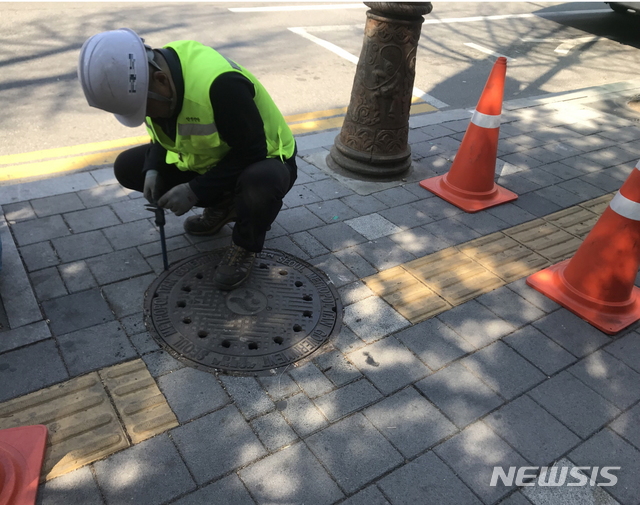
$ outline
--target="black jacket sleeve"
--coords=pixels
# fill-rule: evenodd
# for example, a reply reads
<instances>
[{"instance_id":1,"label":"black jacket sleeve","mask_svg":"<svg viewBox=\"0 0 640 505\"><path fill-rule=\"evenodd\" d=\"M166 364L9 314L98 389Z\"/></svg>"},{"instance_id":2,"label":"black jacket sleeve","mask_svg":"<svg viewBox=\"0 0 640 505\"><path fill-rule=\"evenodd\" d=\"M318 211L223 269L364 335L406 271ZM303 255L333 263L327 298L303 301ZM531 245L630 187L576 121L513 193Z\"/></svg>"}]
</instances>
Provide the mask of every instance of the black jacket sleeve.
<instances>
[{"instance_id":1,"label":"black jacket sleeve","mask_svg":"<svg viewBox=\"0 0 640 505\"><path fill-rule=\"evenodd\" d=\"M267 145L262 118L254 101L255 89L250 80L235 71L222 74L215 79L210 88L210 97L217 129L221 139L227 143L231 149L219 163L204 174L196 177L190 182L191 189L200 200L209 200L212 194L233 190L236 178L244 168L267 157Z\"/></svg>"}]
</instances>

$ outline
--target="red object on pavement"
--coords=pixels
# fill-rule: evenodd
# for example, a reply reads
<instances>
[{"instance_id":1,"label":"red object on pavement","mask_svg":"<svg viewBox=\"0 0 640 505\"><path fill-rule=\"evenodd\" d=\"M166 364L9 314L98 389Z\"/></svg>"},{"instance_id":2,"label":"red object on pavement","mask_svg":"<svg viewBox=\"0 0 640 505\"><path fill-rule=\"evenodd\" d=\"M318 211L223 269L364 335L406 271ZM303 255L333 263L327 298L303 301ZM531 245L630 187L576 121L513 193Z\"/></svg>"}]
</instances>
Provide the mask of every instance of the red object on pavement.
<instances>
[{"instance_id":1,"label":"red object on pavement","mask_svg":"<svg viewBox=\"0 0 640 505\"><path fill-rule=\"evenodd\" d=\"M0 505L35 505L39 479L44 457L46 440L48 432L47 427L43 425L27 426L0 430Z\"/></svg>"},{"instance_id":2,"label":"red object on pavement","mask_svg":"<svg viewBox=\"0 0 640 505\"><path fill-rule=\"evenodd\" d=\"M640 263L640 161L571 259L556 264L528 277L527 284L574 313L605 333L614 335L640 318L640 289L634 286Z\"/></svg>"},{"instance_id":3,"label":"red object on pavement","mask_svg":"<svg viewBox=\"0 0 640 505\"><path fill-rule=\"evenodd\" d=\"M517 199L518 195L494 183L499 132L507 61L505 57L500 57L494 65L450 170L447 174L423 180L419 185L470 214L475 212Z\"/></svg>"}]
</instances>

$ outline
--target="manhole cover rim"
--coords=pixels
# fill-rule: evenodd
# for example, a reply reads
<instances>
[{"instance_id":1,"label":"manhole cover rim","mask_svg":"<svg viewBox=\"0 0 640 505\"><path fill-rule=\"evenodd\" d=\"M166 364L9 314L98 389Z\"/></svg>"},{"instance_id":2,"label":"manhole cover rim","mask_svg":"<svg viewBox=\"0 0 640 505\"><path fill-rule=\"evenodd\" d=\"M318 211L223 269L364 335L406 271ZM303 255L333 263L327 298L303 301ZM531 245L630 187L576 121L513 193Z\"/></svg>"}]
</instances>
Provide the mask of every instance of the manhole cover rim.
<instances>
[{"instance_id":1,"label":"manhole cover rim","mask_svg":"<svg viewBox=\"0 0 640 505\"><path fill-rule=\"evenodd\" d=\"M344 313L344 308L336 287L325 272L290 254L277 249L264 249L260 255L271 255L293 260L320 277L330 292L335 306L335 320L331 329L323 342L311 351L297 359L279 366L254 370L237 370L220 367L205 365L180 353L164 340L155 327L152 317L151 303L158 287L173 273L189 263L195 261L199 258L221 256L225 248L203 252L178 261L171 265L169 270L162 272L149 286L145 292L143 317L145 326L157 344L174 358L187 366L211 373L223 375L248 376L270 376L288 368L300 366L316 357L321 349L325 348L329 342L331 337L338 334L341 330ZM258 268L261 256L257 256L254 268Z\"/></svg>"}]
</instances>

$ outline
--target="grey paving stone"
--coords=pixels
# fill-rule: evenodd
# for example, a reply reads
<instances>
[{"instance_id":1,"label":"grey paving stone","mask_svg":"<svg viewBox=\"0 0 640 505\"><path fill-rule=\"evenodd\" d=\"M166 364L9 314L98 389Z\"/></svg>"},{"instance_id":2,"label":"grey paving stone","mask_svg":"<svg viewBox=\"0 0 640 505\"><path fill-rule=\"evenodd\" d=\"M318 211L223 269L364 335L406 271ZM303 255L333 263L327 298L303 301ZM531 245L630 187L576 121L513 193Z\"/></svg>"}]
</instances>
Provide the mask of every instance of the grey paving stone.
<instances>
[{"instance_id":1,"label":"grey paving stone","mask_svg":"<svg viewBox=\"0 0 640 505\"><path fill-rule=\"evenodd\" d=\"M627 411L609 425L610 428L637 448L640 449L640 430L637 429L640 424L640 403Z\"/></svg>"},{"instance_id":2,"label":"grey paving stone","mask_svg":"<svg viewBox=\"0 0 640 505\"><path fill-rule=\"evenodd\" d=\"M167 435L163 434L142 442L122 451L94 464L98 483L108 503L134 503L142 505L155 505L159 503L164 503L184 493L194 490L196 486L179 454Z\"/></svg>"},{"instance_id":3,"label":"grey paving stone","mask_svg":"<svg viewBox=\"0 0 640 505\"><path fill-rule=\"evenodd\" d=\"M142 358L146 365L151 375L156 378L183 368L183 364L175 359L165 351L160 350L158 351L152 352L142 356Z\"/></svg>"},{"instance_id":4,"label":"grey paving stone","mask_svg":"<svg viewBox=\"0 0 640 505\"><path fill-rule=\"evenodd\" d=\"M284 503L318 505L328 505L344 497L340 489L323 468L315 457L304 444L298 443L247 467L237 472L258 503Z\"/></svg>"},{"instance_id":5,"label":"grey paving stone","mask_svg":"<svg viewBox=\"0 0 640 505\"><path fill-rule=\"evenodd\" d=\"M518 132L516 132L515 135L509 137L510 141L527 148L532 149L546 144L548 142L545 140L539 139L529 135ZM501 132L506 128L510 128L504 124L501 128Z\"/></svg>"},{"instance_id":6,"label":"grey paving stone","mask_svg":"<svg viewBox=\"0 0 640 505\"><path fill-rule=\"evenodd\" d=\"M585 152L583 155L579 155L574 157L567 158L562 160L561 163L570 167L580 172L580 176L591 172L595 172L606 168L601 161L591 160L585 157L588 153ZM585 147L574 143L571 144L579 148Z\"/></svg>"},{"instance_id":7,"label":"grey paving stone","mask_svg":"<svg viewBox=\"0 0 640 505\"><path fill-rule=\"evenodd\" d=\"M620 411L613 405L585 385L568 372L564 371L541 384L528 393L531 397L583 439L587 438L618 415Z\"/></svg>"},{"instance_id":8,"label":"grey paving stone","mask_svg":"<svg viewBox=\"0 0 640 505\"><path fill-rule=\"evenodd\" d=\"M552 375L564 368L575 362L577 358L565 350L531 325L524 327L510 335L504 337L503 341L512 347L521 355L532 363L548 376Z\"/></svg>"},{"instance_id":9,"label":"grey paving stone","mask_svg":"<svg viewBox=\"0 0 640 505\"><path fill-rule=\"evenodd\" d=\"M50 321L51 330L57 335L61 335L109 321L113 320L114 316L98 289L93 289L81 292L46 301L42 303L43 310Z\"/></svg>"},{"instance_id":10,"label":"grey paving stone","mask_svg":"<svg viewBox=\"0 0 640 505\"><path fill-rule=\"evenodd\" d=\"M161 350L159 346L149 333L145 331L135 334L129 335L129 338L132 344L136 349L139 355L144 355L156 351Z\"/></svg>"},{"instance_id":11,"label":"grey paving stone","mask_svg":"<svg viewBox=\"0 0 640 505\"><path fill-rule=\"evenodd\" d=\"M56 214L62 214L66 212L74 211L84 209L84 205L78 196L74 193L67 193L65 194L41 198L31 200L31 204L36 215L40 218Z\"/></svg>"},{"instance_id":12,"label":"grey paving stone","mask_svg":"<svg viewBox=\"0 0 640 505\"><path fill-rule=\"evenodd\" d=\"M316 365L324 375L328 378L337 386L342 386L355 380L359 379L362 375L344 356L340 351L330 351L316 357L314 361Z\"/></svg>"},{"instance_id":13,"label":"grey paving stone","mask_svg":"<svg viewBox=\"0 0 640 505\"><path fill-rule=\"evenodd\" d=\"M330 200L345 197L354 194L354 192L333 179L329 178L323 180L312 182L305 185L306 189L307 188L317 195L323 200Z\"/></svg>"},{"instance_id":14,"label":"grey paving stone","mask_svg":"<svg viewBox=\"0 0 640 505\"><path fill-rule=\"evenodd\" d=\"M53 339L47 339L26 347L0 354L0 383L4 385L0 390L0 403L8 400L43 388L67 379L68 375Z\"/></svg>"},{"instance_id":15,"label":"grey paving stone","mask_svg":"<svg viewBox=\"0 0 640 505\"><path fill-rule=\"evenodd\" d=\"M332 336L333 345L343 353L347 353L365 346L367 344L350 329L346 326L343 325L338 334Z\"/></svg>"},{"instance_id":16,"label":"grey paving stone","mask_svg":"<svg viewBox=\"0 0 640 505\"><path fill-rule=\"evenodd\" d=\"M415 255L401 248L390 237L383 237L375 240L360 244L356 248L359 254L377 269L382 270L388 269L415 259Z\"/></svg>"},{"instance_id":17,"label":"grey paving stone","mask_svg":"<svg viewBox=\"0 0 640 505\"><path fill-rule=\"evenodd\" d=\"M282 251L290 254L300 259L305 260L310 259L309 255L299 247L287 236L282 236L274 238L265 240L264 249L273 249ZM228 238L224 240L228 242Z\"/></svg>"},{"instance_id":18,"label":"grey paving stone","mask_svg":"<svg viewBox=\"0 0 640 505\"><path fill-rule=\"evenodd\" d=\"M40 321L20 327L14 329L10 329L0 332L0 354L8 351L50 338L51 338L51 333L48 326L45 321Z\"/></svg>"},{"instance_id":19,"label":"grey paving stone","mask_svg":"<svg viewBox=\"0 0 640 505\"><path fill-rule=\"evenodd\" d=\"M459 363L455 363L414 384L428 399L442 410L459 428L463 428L502 404L503 400L467 369Z\"/></svg>"},{"instance_id":20,"label":"grey paving stone","mask_svg":"<svg viewBox=\"0 0 640 505\"><path fill-rule=\"evenodd\" d=\"M495 182L499 185L515 193L521 197L528 193L533 192L541 188L541 185L535 182L524 174L529 171L524 167L519 167L523 169L518 173L508 173L510 174L500 176Z\"/></svg>"},{"instance_id":21,"label":"grey paving stone","mask_svg":"<svg viewBox=\"0 0 640 505\"><path fill-rule=\"evenodd\" d=\"M545 379L544 375L504 343L498 341L463 359L461 363L479 377L486 384L503 397L509 400L530 389Z\"/></svg>"},{"instance_id":22,"label":"grey paving stone","mask_svg":"<svg viewBox=\"0 0 640 505\"><path fill-rule=\"evenodd\" d=\"M377 213L372 214L351 219L345 221L345 223L357 232L369 240L373 240L393 234L402 231L399 227L394 224Z\"/></svg>"},{"instance_id":23,"label":"grey paving stone","mask_svg":"<svg viewBox=\"0 0 640 505\"><path fill-rule=\"evenodd\" d=\"M390 505L389 503L375 485L372 485L357 493L348 499L341 503L341 505Z\"/></svg>"},{"instance_id":24,"label":"grey paving stone","mask_svg":"<svg viewBox=\"0 0 640 505\"><path fill-rule=\"evenodd\" d=\"M343 321L357 336L366 342L370 343L398 330L403 329L411 324L378 296L373 296L362 300L345 308L345 313Z\"/></svg>"},{"instance_id":25,"label":"grey paving stone","mask_svg":"<svg viewBox=\"0 0 640 505\"><path fill-rule=\"evenodd\" d=\"M152 270L150 266L135 248L131 248L91 258L87 260L87 264L98 283L102 285L115 282L139 275L148 273Z\"/></svg>"},{"instance_id":26,"label":"grey paving stone","mask_svg":"<svg viewBox=\"0 0 640 505\"><path fill-rule=\"evenodd\" d=\"M117 321L112 321L107 323L94 326L63 335L57 337L61 353L71 375L75 376L129 360L138 356L137 352L128 339L125 332Z\"/></svg>"},{"instance_id":27,"label":"grey paving stone","mask_svg":"<svg viewBox=\"0 0 640 505\"><path fill-rule=\"evenodd\" d=\"M147 210L139 199L134 200L130 200L117 202L112 204L111 208L121 221L125 223L138 220L150 218L152 216L151 212ZM145 199L144 203L146 203Z\"/></svg>"},{"instance_id":28,"label":"grey paving stone","mask_svg":"<svg viewBox=\"0 0 640 505\"><path fill-rule=\"evenodd\" d=\"M513 203L512 202L487 209L487 213L505 222L512 227L532 220L536 218L534 215L520 208Z\"/></svg>"},{"instance_id":29,"label":"grey paving stone","mask_svg":"<svg viewBox=\"0 0 640 505\"><path fill-rule=\"evenodd\" d=\"M516 329L514 325L500 318L488 309L476 301L472 300L438 315L438 319L444 322L466 340L477 348L481 348L494 341L510 333Z\"/></svg>"},{"instance_id":30,"label":"grey paving stone","mask_svg":"<svg viewBox=\"0 0 640 505\"><path fill-rule=\"evenodd\" d=\"M398 332L395 336L423 362L433 370L438 370L452 361L466 354L475 350L474 346L461 337L438 319L432 318Z\"/></svg>"},{"instance_id":31,"label":"grey paving stone","mask_svg":"<svg viewBox=\"0 0 640 505\"><path fill-rule=\"evenodd\" d=\"M420 227L394 234L388 237L401 248L416 257L422 257L440 250L447 248L450 244L446 241L434 235L423 228Z\"/></svg>"},{"instance_id":32,"label":"grey paving stone","mask_svg":"<svg viewBox=\"0 0 640 505\"><path fill-rule=\"evenodd\" d=\"M533 323L534 326L577 357L583 357L593 352L611 340L601 332L586 322L565 309L561 309Z\"/></svg>"},{"instance_id":33,"label":"grey paving stone","mask_svg":"<svg viewBox=\"0 0 640 505\"><path fill-rule=\"evenodd\" d=\"M248 464L266 454L265 449L235 406L231 405L200 418L192 422L176 428L171 431L171 435L183 458L196 481L200 485L210 480L215 479L237 468ZM210 436L213 432L217 436Z\"/></svg>"},{"instance_id":34,"label":"grey paving stone","mask_svg":"<svg viewBox=\"0 0 640 505\"><path fill-rule=\"evenodd\" d=\"M94 479L89 466L86 466L72 472L49 481L39 487L36 505L67 505L71 504L94 505L105 505L97 485Z\"/></svg>"},{"instance_id":35,"label":"grey paving stone","mask_svg":"<svg viewBox=\"0 0 640 505\"><path fill-rule=\"evenodd\" d=\"M547 172L564 180L571 179L583 175L583 172L560 162L557 162L539 166L539 169L543 171Z\"/></svg>"},{"instance_id":36,"label":"grey paving stone","mask_svg":"<svg viewBox=\"0 0 640 505\"><path fill-rule=\"evenodd\" d=\"M621 505L602 488L589 485L577 486L580 482L578 478L572 476L570 472L581 474L583 479L591 477L587 468L581 470L567 459L563 458L557 462L545 473L541 473L536 485L523 488L522 492L535 505ZM569 475L564 478L566 484L556 487L547 487L540 484L540 478L548 481L562 482L564 472Z\"/></svg>"},{"instance_id":37,"label":"grey paving stone","mask_svg":"<svg viewBox=\"0 0 640 505\"><path fill-rule=\"evenodd\" d=\"M6 219L10 224L14 224L15 222L33 219L37 217L34 210L28 200L23 202L3 205L2 208L5 215Z\"/></svg>"},{"instance_id":38,"label":"grey paving stone","mask_svg":"<svg viewBox=\"0 0 640 505\"><path fill-rule=\"evenodd\" d=\"M580 200L586 200L596 198L606 193L606 190L592 185L581 178L572 179L559 184L558 187L576 194Z\"/></svg>"},{"instance_id":39,"label":"grey paving stone","mask_svg":"<svg viewBox=\"0 0 640 505\"><path fill-rule=\"evenodd\" d=\"M347 357L380 391L387 395L429 375L432 371L426 366L396 338L389 336L363 348L349 353Z\"/></svg>"},{"instance_id":40,"label":"grey paving stone","mask_svg":"<svg viewBox=\"0 0 640 505\"><path fill-rule=\"evenodd\" d=\"M616 165L622 162L635 163L637 160L637 153L633 153L631 149L623 149L619 146L614 144L615 141L611 139L607 139L603 142L612 144L603 149L589 152L581 155L586 159L594 162L605 168Z\"/></svg>"},{"instance_id":41,"label":"grey paving stone","mask_svg":"<svg viewBox=\"0 0 640 505\"><path fill-rule=\"evenodd\" d=\"M605 347L605 351L614 356L636 371L640 373L640 335L636 332L630 332Z\"/></svg>"},{"instance_id":42,"label":"grey paving stone","mask_svg":"<svg viewBox=\"0 0 640 505\"><path fill-rule=\"evenodd\" d=\"M324 427L328 424L325 418L309 398L300 393L286 399L286 405L282 413L294 429L301 437L305 437L310 434Z\"/></svg>"},{"instance_id":43,"label":"grey paving stone","mask_svg":"<svg viewBox=\"0 0 640 505\"><path fill-rule=\"evenodd\" d=\"M477 422L435 448L434 452L451 467L463 482L468 486L486 503L494 503L513 490L515 486L506 486L501 482L494 486L490 485L494 467L526 466L528 463L507 444L482 422Z\"/></svg>"},{"instance_id":44,"label":"grey paving stone","mask_svg":"<svg viewBox=\"0 0 640 505\"><path fill-rule=\"evenodd\" d=\"M366 409L363 413L376 428L408 459L412 458L443 440L457 431L457 428L430 403L413 388L407 388Z\"/></svg>"},{"instance_id":45,"label":"grey paving stone","mask_svg":"<svg viewBox=\"0 0 640 505\"><path fill-rule=\"evenodd\" d=\"M535 167L537 168L525 171L520 173L521 176L536 184L537 184L541 187L545 187L554 185L563 181L563 178L554 174L549 171L542 170L541 167Z\"/></svg>"},{"instance_id":46,"label":"grey paving stone","mask_svg":"<svg viewBox=\"0 0 640 505\"><path fill-rule=\"evenodd\" d=\"M159 233L151 221L147 220L136 221L109 227L102 230L105 235L116 251L119 250L141 245L147 243L159 241Z\"/></svg>"},{"instance_id":47,"label":"grey paving stone","mask_svg":"<svg viewBox=\"0 0 640 505\"><path fill-rule=\"evenodd\" d=\"M478 505L482 503L452 471L433 452L429 452L396 470L379 481L378 486L390 501L391 505L409 505L433 503L440 505Z\"/></svg>"},{"instance_id":48,"label":"grey paving stone","mask_svg":"<svg viewBox=\"0 0 640 505\"><path fill-rule=\"evenodd\" d=\"M596 434L577 448L568 454L568 458L578 466L609 466L620 467L620 470L612 470L611 473L617 477L617 484L606 488L607 492L614 496L622 505L640 503L640 489L637 484L637 477L640 472L640 452L611 431L606 429ZM602 475L598 481L603 482Z\"/></svg>"},{"instance_id":49,"label":"grey paving stone","mask_svg":"<svg viewBox=\"0 0 640 505\"><path fill-rule=\"evenodd\" d=\"M357 302L374 295L373 291L361 281L359 280L341 287L338 290L339 294L344 306L350 305Z\"/></svg>"},{"instance_id":50,"label":"grey paving stone","mask_svg":"<svg viewBox=\"0 0 640 505\"><path fill-rule=\"evenodd\" d=\"M380 201L381 200L376 199L374 195L370 195L364 196L355 194L340 199L344 203L361 215L367 215L387 208L389 207Z\"/></svg>"},{"instance_id":51,"label":"grey paving stone","mask_svg":"<svg viewBox=\"0 0 640 505\"><path fill-rule=\"evenodd\" d=\"M413 202L419 198L414 194L406 190L404 187L399 186L374 193L373 194L374 197L389 207L393 207Z\"/></svg>"},{"instance_id":52,"label":"grey paving stone","mask_svg":"<svg viewBox=\"0 0 640 505\"><path fill-rule=\"evenodd\" d=\"M404 459L361 413L357 413L309 437L306 442L316 456L328 470L332 476L347 493L352 493L371 481L402 463Z\"/></svg>"},{"instance_id":53,"label":"grey paving stone","mask_svg":"<svg viewBox=\"0 0 640 505\"><path fill-rule=\"evenodd\" d=\"M43 301L69 294L68 293L56 267L50 267L31 273L30 278L32 282L33 288L38 300Z\"/></svg>"},{"instance_id":54,"label":"grey paving stone","mask_svg":"<svg viewBox=\"0 0 640 505\"><path fill-rule=\"evenodd\" d=\"M104 296L115 313L117 318L121 318L135 313L141 311L144 307L144 294L151 284L155 279L155 275L145 275L119 282L103 287L102 291Z\"/></svg>"},{"instance_id":55,"label":"grey paving stone","mask_svg":"<svg viewBox=\"0 0 640 505\"><path fill-rule=\"evenodd\" d=\"M312 265L319 269L327 275L335 285L337 288L357 280L357 278L334 254L327 254L310 260L311 265Z\"/></svg>"},{"instance_id":56,"label":"grey paving stone","mask_svg":"<svg viewBox=\"0 0 640 505\"><path fill-rule=\"evenodd\" d=\"M517 327L523 326L544 316L544 312L520 296L516 295L505 286L480 296L476 300L506 321Z\"/></svg>"},{"instance_id":57,"label":"grey paving stone","mask_svg":"<svg viewBox=\"0 0 640 505\"><path fill-rule=\"evenodd\" d=\"M290 233L295 233L319 227L325 224L321 219L305 207L298 207L290 209L282 210L278 215L276 222Z\"/></svg>"},{"instance_id":58,"label":"grey paving stone","mask_svg":"<svg viewBox=\"0 0 640 505\"><path fill-rule=\"evenodd\" d=\"M309 362L298 367L292 368L289 373L292 379L298 384L300 388L308 397L313 398L323 395L334 389L333 383L327 379L324 375L313 362Z\"/></svg>"},{"instance_id":59,"label":"grey paving stone","mask_svg":"<svg viewBox=\"0 0 640 505\"><path fill-rule=\"evenodd\" d=\"M466 226L476 231L482 235L489 234L509 227L508 223L496 217L489 214L476 213L472 214L465 213L454 216L452 219L462 223Z\"/></svg>"},{"instance_id":60,"label":"grey paving stone","mask_svg":"<svg viewBox=\"0 0 640 505\"><path fill-rule=\"evenodd\" d=\"M300 388L297 383L290 378L284 371L281 371L275 375L260 377L256 377L262 386L273 400L279 400L286 397L300 392Z\"/></svg>"},{"instance_id":61,"label":"grey paving stone","mask_svg":"<svg viewBox=\"0 0 640 505\"><path fill-rule=\"evenodd\" d=\"M359 279L375 274L379 271L375 268L357 252L358 246L340 250L334 254L341 262L343 264Z\"/></svg>"},{"instance_id":62,"label":"grey paving stone","mask_svg":"<svg viewBox=\"0 0 640 505\"><path fill-rule=\"evenodd\" d=\"M118 184L113 184L109 185L102 185L78 191L77 194L87 208L100 206L124 200L128 201L128 191Z\"/></svg>"},{"instance_id":63,"label":"grey paving stone","mask_svg":"<svg viewBox=\"0 0 640 505\"><path fill-rule=\"evenodd\" d=\"M67 263L58 267L59 272L61 277L70 293L87 290L96 287L97 283L93 277L85 261L76 261L78 262Z\"/></svg>"},{"instance_id":64,"label":"grey paving stone","mask_svg":"<svg viewBox=\"0 0 640 505\"><path fill-rule=\"evenodd\" d=\"M512 494L504 500L500 502L500 505L532 505L532 502L531 502L520 493L522 492L517 492Z\"/></svg>"},{"instance_id":65,"label":"grey paving stone","mask_svg":"<svg viewBox=\"0 0 640 505\"><path fill-rule=\"evenodd\" d=\"M562 208L541 195L533 193L528 193L523 195L519 195L518 199L514 201L514 204L537 217L541 217L562 209Z\"/></svg>"},{"instance_id":66,"label":"grey paving stone","mask_svg":"<svg viewBox=\"0 0 640 505\"><path fill-rule=\"evenodd\" d=\"M470 228L459 221L450 218L448 219L444 219L426 225L422 227L425 230L447 244L448 246L457 245L471 240L481 236L478 232Z\"/></svg>"},{"instance_id":67,"label":"grey paving stone","mask_svg":"<svg viewBox=\"0 0 640 505\"><path fill-rule=\"evenodd\" d=\"M80 233L99 229L120 224L120 220L109 207L103 206L69 213L62 215L74 233Z\"/></svg>"},{"instance_id":68,"label":"grey paving stone","mask_svg":"<svg viewBox=\"0 0 640 505\"><path fill-rule=\"evenodd\" d=\"M558 185L541 188L533 193L553 202L561 207L565 207L575 205L583 201L583 199L559 185Z\"/></svg>"},{"instance_id":69,"label":"grey paving stone","mask_svg":"<svg viewBox=\"0 0 640 505\"><path fill-rule=\"evenodd\" d=\"M280 412L275 411L253 419L250 424L253 430L258 436L268 451L272 452L277 450L298 440L298 436L296 434L288 424Z\"/></svg>"},{"instance_id":70,"label":"grey paving stone","mask_svg":"<svg viewBox=\"0 0 640 505\"><path fill-rule=\"evenodd\" d=\"M425 225L433 221L431 217L422 212L414 203L410 203L381 211L378 214L403 230L406 230ZM421 188L419 188L428 195L434 196L432 194Z\"/></svg>"},{"instance_id":71,"label":"grey paving stone","mask_svg":"<svg viewBox=\"0 0 640 505\"><path fill-rule=\"evenodd\" d=\"M594 172L581 177L578 179L598 188L605 192L610 192L619 190L621 186L621 181L616 178L612 177L604 170L598 172Z\"/></svg>"},{"instance_id":72,"label":"grey paving stone","mask_svg":"<svg viewBox=\"0 0 640 505\"><path fill-rule=\"evenodd\" d=\"M213 483L203 487L191 493L172 503L171 505L251 505L256 505L237 475L232 474Z\"/></svg>"},{"instance_id":73,"label":"grey paving stone","mask_svg":"<svg viewBox=\"0 0 640 505\"><path fill-rule=\"evenodd\" d=\"M314 257L329 253L329 250L320 243L311 235L308 232L304 231L291 235L291 239L302 249L311 257Z\"/></svg>"},{"instance_id":74,"label":"grey paving stone","mask_svg":"<svg viewBox=\"0 0 640 505\"><path fill-rule=\"evenodd\" d=\"M629 407L640 399L640 375L622 362L604 351L600 350L583 359L568 369L568 371L606 399L623 410Z\"/></svg>"},{"instance_id":75,"label":"grey paving stone","mask_svg":"<svg viewBox=\"0 0 640 505\"><path fill-rule=\"evenodd\" d=\"M274 404L265 391L254 377L219 376L225 389L233 400L236 406L248 420L249 419L256 417L274 409Z\"/></svg>"},{"instance_id":76,"label":"grey paving stone","mask_svg":"<svg viewBox=\"0 0 640 505\"><path fill-rule=\"evenodd\" d=\"M71 262L112 252L113 248L101 231L96 230L78 234L76 234L66 237L55 239L52 242L59 256L63 263Z\"/></svg>"},{"instance_id":77,"label":"grey paving stone","mask_svg":"<svg viewBox=\"0 0 640 505\"><path fill-rule=\"evenodd\" d=\"M158 380L158 385L165 396L171 408L176 415L181 424L190 420L218 409L229 403L230 399L218 382L214 375L188 367L185 367L172 373L162 376Z\"/></svg>"},{"instance_id":78,"label":"grey paving stone","mask_svg":"<svg viewBox=\"0 0 640 505\"><path fill-rule=\"evenodd\" d=\"M431 198L425 198L411 204L418 210L435 221L437 221L455 216L462 213L463 211L453 205L438 197Z\"/></svg>"},{"instance_id":79,"label":"grey paving stone","mask_svg":"<svg viewBox=\"0 0 640 505\"><path fill-rule=\"evenodd\" d=\"M524 395L509 403L487 416L484 420L498 435L506 441L531 463L536 466L546 466L578 444L581 440L530 398Z\"/></svg>"},{"instance_id":80,"label":"grey paving stone","mask_svg":"<svg viewBox=\"0 0 640 505\"><path fill-rule=\"evenodd\" d=\"M58 265L60 262L50 242L46 241L26 246L20 248L20 254L26 266L28 271L32 272L40 269Z\"/></svg>"},{"instance_id":81,"label":"grey paving stone","mask_svg":"<svg viewBox=\"0 0 640 505\"><path fill-rule=\"evenodd\" d=\"M532 288L526 285L526 278L522 278L517 281L508 284L507 287L514 292L526 300L547 313L552 312L560 308L560 306L544 295Z\"/></svg>"},{"instance_id":82,"label":"grey paving stone","mask_svg":"<svg viewBox=\"0 0 640 505\"><path fill-rule=\"evenodd\" d=\"M115 176L113 169L110 167L107 168L97 169L90 172L91 175L96 181L99 185L108 185L115 184L118 182Z\"/></svg>"},{"instance_id":83,"label":"grey paving stone","mask_svg":"<svg viewBox=\"0 0 640 505\"><path fill-rule=\"evenodd\" d=\"M363 243L367 241L367 239L355 231L345 223L338 222L316 228L309 231L312 235L331 251L337 251Z\"/></svg>"},{"instance_id":84,"label":"grey paving stone","mask_svg":"<svg viewBox=\"0 0 640 505\"><path fill-rule=\"evenodd\" d=\"M10 225L18 246L23 246L40 242L63 236L69 235L70 232L63 220L61 216L57 215L20 222Z\"/></svg>"},{"instance_id":85,"label":"grey paving stone","mask_svg":"<svg viewBox=\"0 0 640 505\"><path fill-rule=\"evenodd\" d=\"M315 399L314 402L318 408L330 422L334 422L339 419L359 410L383 397L366 379L361 379Z\"/></svg>"},{"instance_id":86,"label":"grey paving stone","mask_svg":"<svg viewBox=\"0 0 640 505\"><path fill-rule=\"evenodd\" d=\"M287 194L283 200L288 208L294 208L300 206L319 202L323 200L322 198L312 191L308 186L308 183L303 185L295 185Z\"/></svg>"}]
</instances>

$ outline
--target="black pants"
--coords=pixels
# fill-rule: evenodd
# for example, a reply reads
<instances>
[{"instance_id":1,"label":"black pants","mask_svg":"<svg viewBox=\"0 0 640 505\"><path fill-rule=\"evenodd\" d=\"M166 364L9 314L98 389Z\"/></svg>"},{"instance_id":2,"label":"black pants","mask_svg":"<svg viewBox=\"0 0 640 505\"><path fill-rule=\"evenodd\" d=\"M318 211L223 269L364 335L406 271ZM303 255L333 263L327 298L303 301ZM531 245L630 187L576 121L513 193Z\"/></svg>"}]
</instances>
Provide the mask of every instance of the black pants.
<instances>
[{"instance_id":1,"label":"black pants","mask_svg":"<svg viewBox=\"0 0 640 505\"><path fill-rule=\"evenodd\" d=\"M267 230L276 218L282 206L282 200L293 185L297 177L295 154L285 164L279 159L266 159L248 166L235 179L225 183L225 187L220 187L206 200L198 201L197 206L204 207L215 207L231 197L236 208L237 217L232 237L234 243L252 252L260 252L263 247ZM120 184L126 188L143 192L144 176L142 172L148 145L143 145L122 152L114 162L114 173ZM161 163L157 168L163 185L162 189L163 193L176 185L188 182L199 174L195 172L182 171L172 164Z\"/></svg>"}]
</instances>

